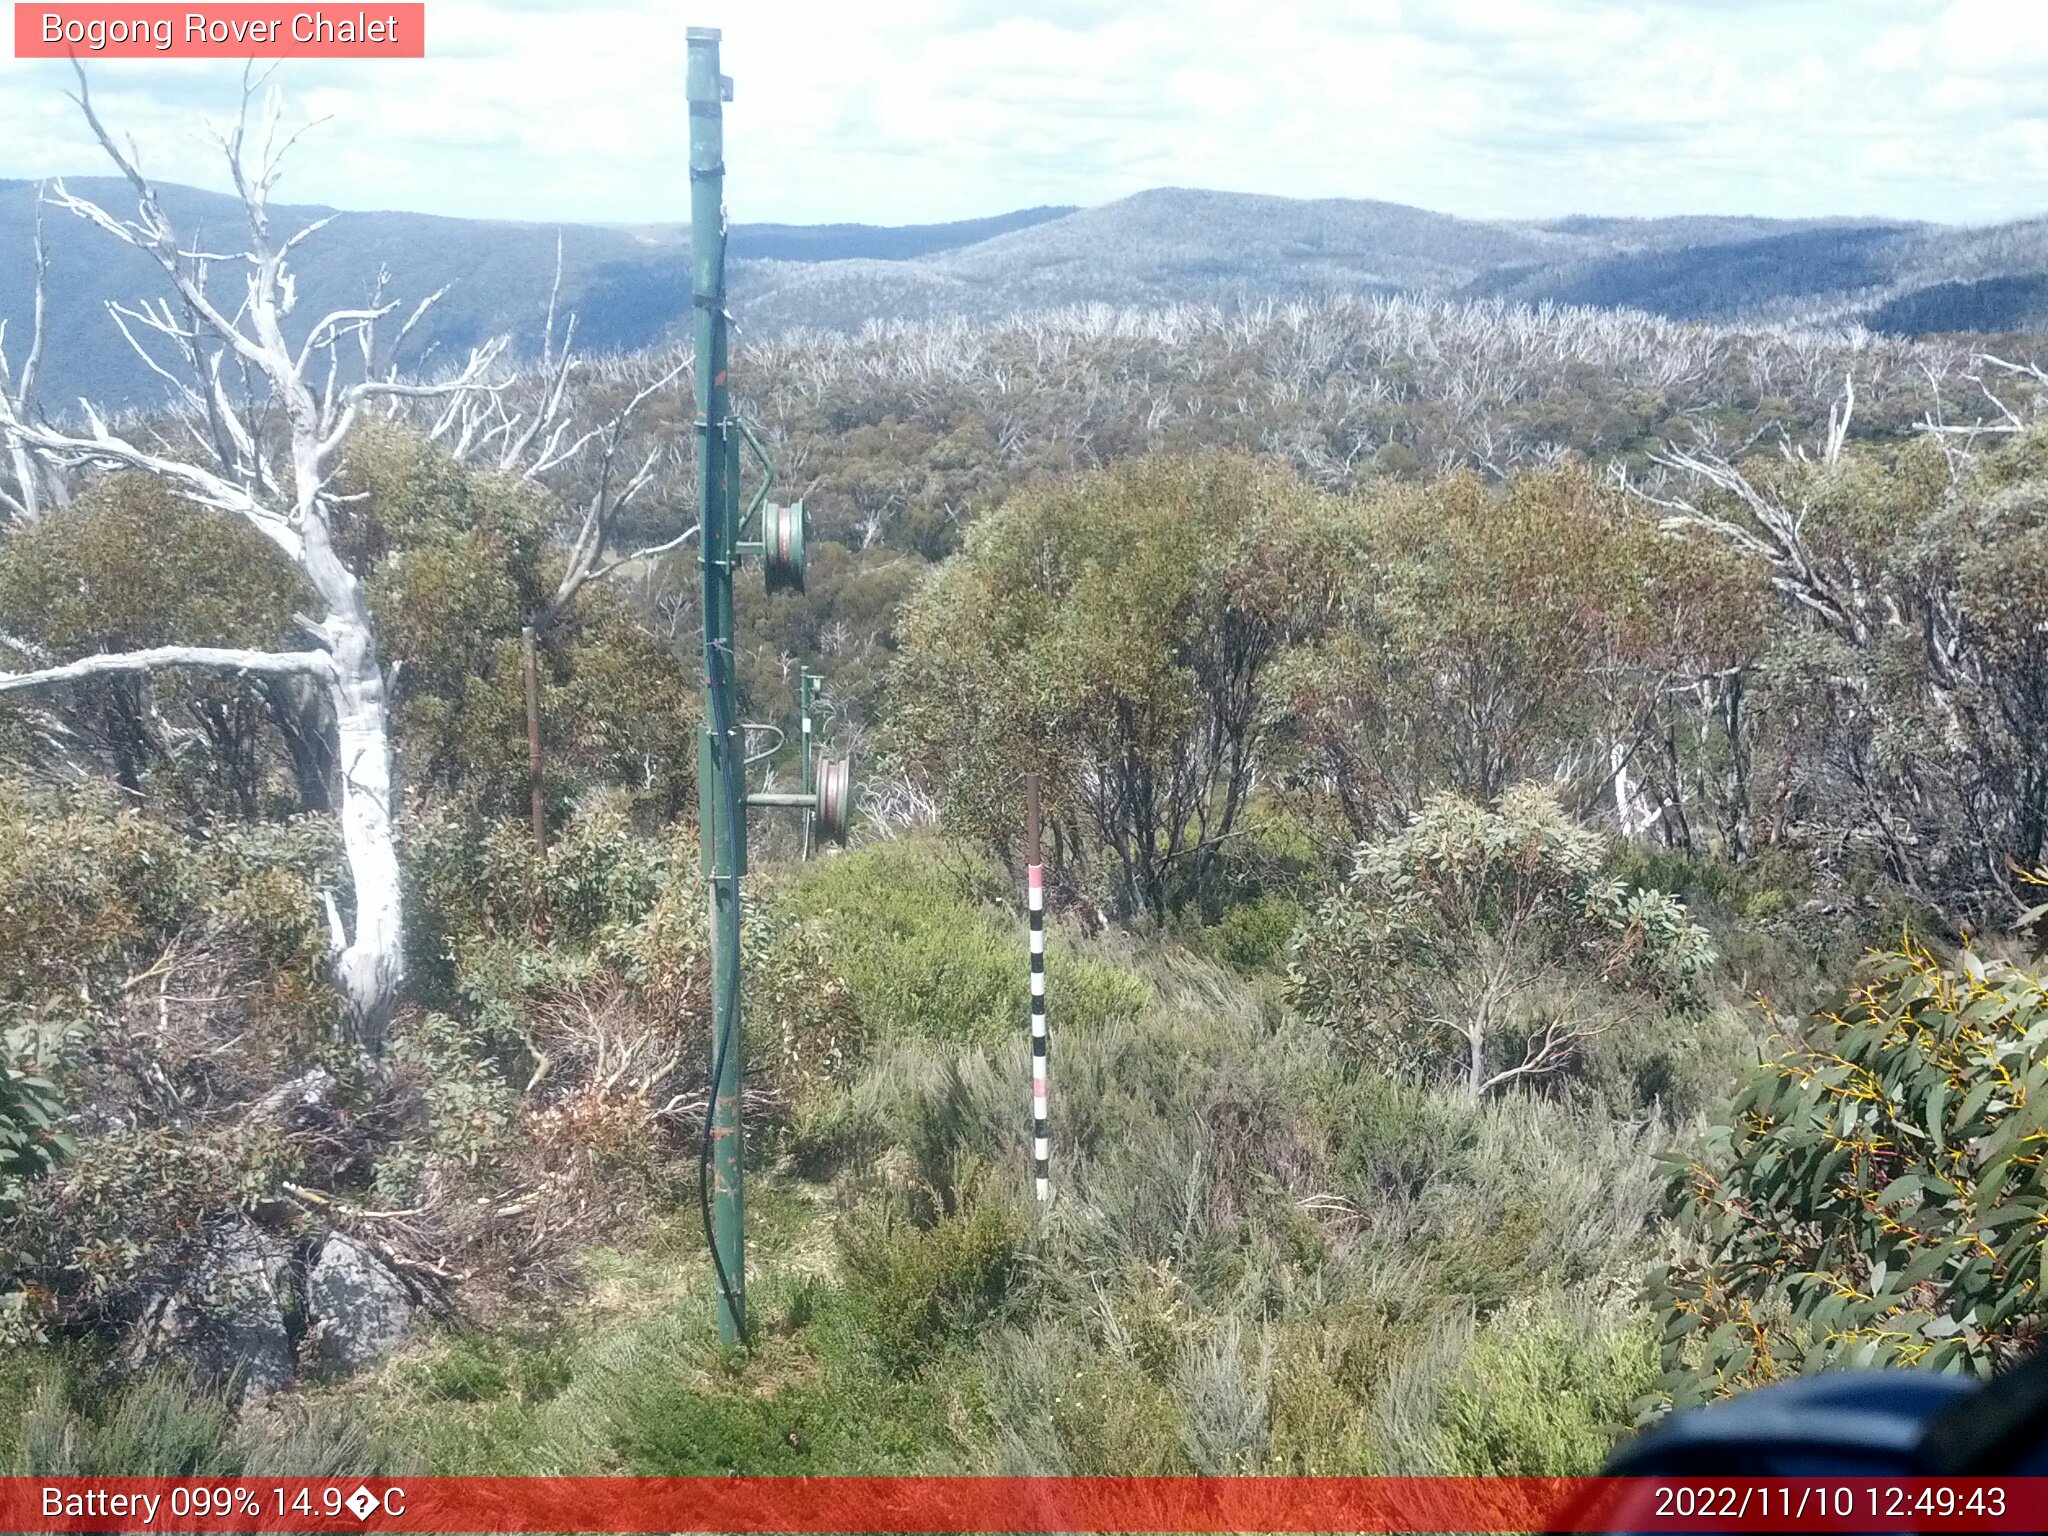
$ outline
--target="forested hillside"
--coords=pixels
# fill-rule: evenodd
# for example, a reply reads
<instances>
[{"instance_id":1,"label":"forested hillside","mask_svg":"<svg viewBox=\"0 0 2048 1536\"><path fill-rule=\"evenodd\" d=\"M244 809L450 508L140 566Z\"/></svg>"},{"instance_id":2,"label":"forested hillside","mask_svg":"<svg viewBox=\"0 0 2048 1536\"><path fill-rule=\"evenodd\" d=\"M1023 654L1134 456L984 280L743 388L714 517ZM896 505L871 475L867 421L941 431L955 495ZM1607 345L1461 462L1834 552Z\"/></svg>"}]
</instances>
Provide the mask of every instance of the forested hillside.
<instances>
[{"instance_id":1,"label":"forested hillside","mask_svg":"<svg viewBox=\"0 0 2048 1536\"><path fill-rule=\"evenodd\" d=\"M753 1338L717 1345L698 1188L711 1003L696 814L698 601L688 359L660 348L611 357L544 320L551 247L530 290L542 359L517 369L488 344L425 380L373 366L324 386L319 350L261 330L274 288L195 343L200 383L159 410L62 424L0 393L0 1025L0 1457L17 1472L1580 1472L1669 1407L1848 1362L1990 1373L2041 1332L2041 891L2048 878L2048 383L2032 341L1678 323L1588 307L1381 297L1059 311L746 337L730 372L748 421L813 521L807 590L766 595L744 569L739 668L753 748L789 729L798 666L824 671L828 745L855 757L861 815L852 848L803 859L791 823L754 823L745 961ZM1046 785L1055 1194L1030 1197L1020 777ZM206 388L208 345L249 359L247 393ZM1572 230L1486 232L1473 261L1520 243L1609 236ZM1061 218L976 246L1028 248Z\"/></svg>"},{"instance_id":2,"label":"forested hillside","mask_svg":"<svg viewBox=\"0 0 2048 1536\"><path fill-rule=\"evenodd\" d=\"M515 355L530 359L542 352L549 288L558 285L564 310L577 313L582 346L592 353L630 352L669 337L687 300L687 230L659 223L630 228L459 219L400 212L279 205L279 224L296 229L322 219L329 221L302 249L298 274L307 314L365 302L385 282L385 296L409 307L441 289L444 297L408 336L407 369L426 372L493 335L506 334ZM107 408L164 399L164 381L139 360L105 313L104 300L153 280L148 262L47 201L53 189L37 182L0 179L0 318L18 340L34 325L38 238L43 249L48 349L44 398L68 408L83 396ZM730 233L736 263L834 262L862 258L901 260L950 249L1072 211L1050 207L939 225L908 226L739 224ZM238 239L246 217L234 196L166 183L159 192L168 217L179 227ZM78 197L119 204L128 189L105 176L84 176L63 184Z\"/></svg>"},{"instance_id":3,"label":"forested hillside","mask_svg":"<svg viewBox=\"0 0 2048 1536\"><path fill-rule=\"evenodd\" d=\"M2038 220L1963 230L1880 219L1567 219L1530 223L1461 219L1401 205L1357 200L1301 200L1185 189L1158 189L907 262L750 263L737 287L756 327L854 330L867 320L966 317L986 323L1052 304L1202 302L1235 307L1267 300L1396 294L1455 299L1494 298L1638 310L1671 319L1807 325L1857 323L1891 334L2039 329L2048 252Z\"/></svg>"},{"instance_id":4,"label":"forested hillside","mask_svg":"<svg viewBox=\"0 0 2048 1536\"><path fill-rule=\"evenodd\" d=\"M986 218L917 226L734 224L730 244L735 315L753 338L806 328L855 333L874 321L968 320L980 326L1062 306L1202 304L1243 311L1268 302L1394 296L1623 308L1683 321L1865 326L1887 334L2035 331L2047 323L2048 247L2038 220L1964 229L1879 219L1573 218L1528 223L1463 219L1393 203L1353 199L1309 200L1162 187L1094 208L1039 207ZM423 373L502 332L517 358L538 359L559 241L562 312L575 311L586 353L626 353L674 338L682 314L688 233L675 225L562 226L280 206L283 223L331 220L301 251L302 315L363 302L386 271L389 297L408 307L438 290L442 297L408 336L407 368ZM83 395L108 406L164 399L164 380L137 360L101 307L150 270L78 220L44 206L49 334L45 399L68 408ZM0 314L18 338L33 322L39 184L0 180ZM166 185L163 204L180 227L235 234L243 217L232 196ZM81 197L118 200L122 189L102 176L68 183Z\"/></svg>"}]
</instances>

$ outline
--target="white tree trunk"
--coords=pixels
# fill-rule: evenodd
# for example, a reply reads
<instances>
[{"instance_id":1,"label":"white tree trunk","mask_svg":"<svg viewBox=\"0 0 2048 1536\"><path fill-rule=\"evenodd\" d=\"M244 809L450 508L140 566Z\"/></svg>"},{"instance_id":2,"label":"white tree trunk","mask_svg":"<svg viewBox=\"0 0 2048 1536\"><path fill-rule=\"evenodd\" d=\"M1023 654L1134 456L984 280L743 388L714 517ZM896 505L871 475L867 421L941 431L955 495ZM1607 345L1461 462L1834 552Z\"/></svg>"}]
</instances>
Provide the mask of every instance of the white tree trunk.
<instances>
[{"instance_id":1,"label":"white tree trunk","mask_svg":"<svg viewBox=\"0 0 2048 1536\"><path fill-rule=\"evenodd\" d=\"M1610 743L1610 762L1612 787L1618 831L1623 839L1633 838L1636 830L1632 788L1627 766L1627 751L1620 741Z\"/></svg>"},{"instance_id":2,"label":"white tree trunk","mask_svg":"<svg viewBox=\"0 0 2048 1536\"><path fill-rule=\"evenodd\" d=\"M18 439L9 438L9 447L15 482L16 516L23 524L35 522L40 516L42 510L38 494L40 473L26 449Z\"/></svg>"},{"instance_id":3,"label":"white tree trunk","mask_svg":"<svg viewBox=\"0 0 2048 1536\"><path fill-rule=\"evenodd\" d=\"M323 481L309 398L296 400L286 391L288 405L295 405L294 464L304 540L301 568L328 610L320 628L334 668L330 685L335 717L341 826L355 903L353 929L335 955L334 968L360 1048L373 1058L381 1052L385 1031L404 980L403 891L396 845L388 692L361 583L335 551L317 500Z\"/></svg>"},{"instance_id":4,"label":"white tree trunk","mask_svg":"<svg viewBox=\"0 0 2048 1536\"><path fill-rule=\"evenodd\" d=\"M340 818L355 907L352 935L335 959L335 976L350 1012L359 1044L371 1056L378 1054L404 978L403 901L391 798L392 774L386 690L366 626L359 631L360 644L346 647L360 659L342 665L332 686L340 764Z\"/></svg>"}]
</instances>

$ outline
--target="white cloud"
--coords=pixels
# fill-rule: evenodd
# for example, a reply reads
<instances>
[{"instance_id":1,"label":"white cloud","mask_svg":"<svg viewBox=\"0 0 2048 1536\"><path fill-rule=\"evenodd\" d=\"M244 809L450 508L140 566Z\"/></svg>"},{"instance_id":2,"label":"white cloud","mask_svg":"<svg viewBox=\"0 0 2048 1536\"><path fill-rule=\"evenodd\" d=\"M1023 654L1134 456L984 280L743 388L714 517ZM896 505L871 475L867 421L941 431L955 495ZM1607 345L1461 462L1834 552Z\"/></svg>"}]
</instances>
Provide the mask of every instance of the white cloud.
<instances>
[{"instance_id":1,"label":"white cloud","mask_svg":"<svg viewBox=\"0 0 2048 1536\"><path fill-rule=\"evenodd\" d=\"M685 21L725 28L725 67L739 82L727 125L733 216L741 219L910 221L972 216L1037 202L1098 202L1165 182L1313 196L1375 196L1480 216L1679 212L1880 213L1969 222L2039 211L2048 93L2048 7L2005 0L1219 0L696 0L686 11L673 0L428 0L429 57L422 61L304 61L282 71L298 109L334 118L298 150L287 190L297 200L533 219L676 220L686 207ZM105 62L94 73L108 117L135 135L158 175L220 184L199 121L232 108L240 66L196 61ZM0 171L29 176L96 169L92 145L64 100L65 66L15 61L0 100Z\"/></svg>"}]
</instances>

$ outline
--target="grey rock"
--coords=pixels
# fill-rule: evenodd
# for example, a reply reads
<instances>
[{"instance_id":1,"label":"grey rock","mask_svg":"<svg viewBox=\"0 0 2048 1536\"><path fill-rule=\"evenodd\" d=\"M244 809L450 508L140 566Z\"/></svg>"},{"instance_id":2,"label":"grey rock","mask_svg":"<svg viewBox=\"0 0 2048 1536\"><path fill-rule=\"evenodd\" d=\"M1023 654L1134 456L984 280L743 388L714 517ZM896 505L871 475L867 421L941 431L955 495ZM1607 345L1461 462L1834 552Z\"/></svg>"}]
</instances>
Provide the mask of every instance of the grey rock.
<instances>
[{"instance_id":1,"label":"grey rock","mask_svg":"<svg viewBox=\"0 0 2048 1536\"><path fill-rule=\"evenodd\" d=\"M301 1129L321 1123L329 1117L333 1100L339 1086L337 1081L325 1068L315 1067L307 1072L268 1091L250 1109L248 1117L251 1124L271 1125L283 1130Z\"/></svg>"},{"instance_id":2,"label":"grey rock","mask_svg":"<svg viewBox=\"0 0 2048 1536\"><path fill-rule=\"evenodd\" d=\"M128 1345L129 1362L140 1369L170 1359L184 1360L204 1382L215 1385L237 1384L244 1397L265 1395L289 1385L296 1359L286 1317L291 1300L292 1243L243 1219L223 1228L211 1238L181 1284L150 1297L131 1332Z\"/></svg>"},{"instance_id":3,"label":"grey rock","mask_svg":"<svg viewBox=\"0 0 2048 1536\"><path fill-rule=\"evenodd\" d=\"M306 1298L314 1357L323 1364L358 1368L386 1357L403 1345L411 1330L415 1308L411 1293L391 1269L365 1247L341 1233L332 1233L319 1245L307 1273Z\"/></svg>"}]
</instances>

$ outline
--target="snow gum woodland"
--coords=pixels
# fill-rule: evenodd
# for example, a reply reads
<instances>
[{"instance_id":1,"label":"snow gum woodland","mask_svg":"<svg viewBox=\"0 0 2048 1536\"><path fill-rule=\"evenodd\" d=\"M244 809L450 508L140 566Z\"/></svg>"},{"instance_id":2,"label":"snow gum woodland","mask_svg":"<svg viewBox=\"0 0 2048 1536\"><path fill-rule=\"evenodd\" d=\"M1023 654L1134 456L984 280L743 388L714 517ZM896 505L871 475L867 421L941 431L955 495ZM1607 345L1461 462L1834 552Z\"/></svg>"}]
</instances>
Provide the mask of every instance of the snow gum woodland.
<instances>
[{"instance_id":1,"label":"snow gum woodland","mask_svg":"<svg viewBox=\"0 0 2048 1536\"><path fill-rule=\"evenodd\" d=\"M221 143L245 216L236 242L183 230L80 89L127 202L46 189L42 209L149 257L157 286L107 297L106 317L167 386L163 408L119 413L41 399L42 328L0 338L0 1334L0 1458L20 1472L1580 1473L1670 1406L1845 1362L1991 1372L2040 1338L2042 887L2048 871L2048 446L2039 340L1677 325L1622 311L1398 299L1054 312L773 337L734 358L744 410L814 519L807 591L744 595L737 661L760 787L786 789L796 670L823 670L825 746L862 764L855 845L806 862L790 825L755 827L745 968L754 1341L718 1349L695 1190L710 1042L694 808L696 585L687 359L585 352L558 274L525 353L495 342L427 368L410 347L436 300L298 313L292 265L322 232L270 227L283 118L254 98ZM1059 1191L1048 1216L1030 1192L1018 774L1043 776Z\"/></svg>"}]
</instances>

